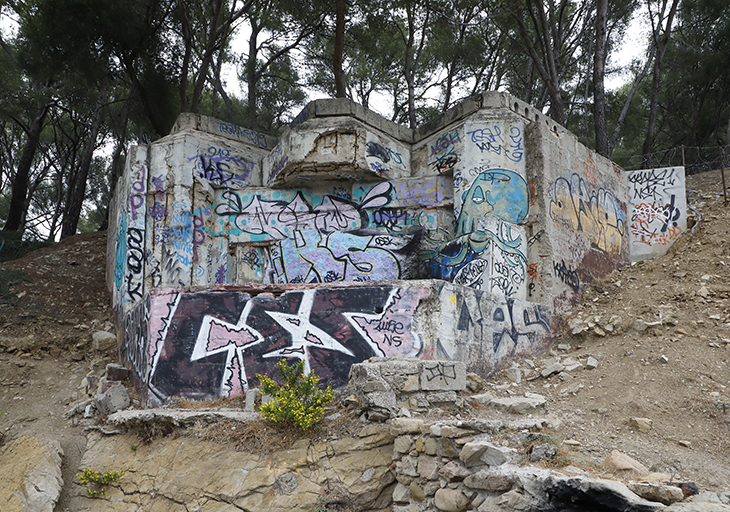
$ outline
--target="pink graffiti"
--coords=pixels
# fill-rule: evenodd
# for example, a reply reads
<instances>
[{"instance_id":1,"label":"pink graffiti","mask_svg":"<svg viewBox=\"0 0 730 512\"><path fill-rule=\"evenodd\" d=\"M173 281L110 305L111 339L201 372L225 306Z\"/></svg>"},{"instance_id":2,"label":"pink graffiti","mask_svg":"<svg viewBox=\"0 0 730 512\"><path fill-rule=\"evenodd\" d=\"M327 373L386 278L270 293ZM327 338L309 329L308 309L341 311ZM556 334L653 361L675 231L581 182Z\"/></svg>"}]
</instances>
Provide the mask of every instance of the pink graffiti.
<instances>
[{"instance_id":1,"label":"pink graffiti","mask_svg":"<svg viewBox=\"0 0 730 512\"><path fill-rule=\"evenodd\" d=\"M419 301L429 296L430 292L425 288L403 288L394 290L388 300L382 314L344 313L352 325L369 343L378 356L416 356L420 354L423 348L423 344L418 334L413 331L412 318Z\"/></svg>"}]
</instances>

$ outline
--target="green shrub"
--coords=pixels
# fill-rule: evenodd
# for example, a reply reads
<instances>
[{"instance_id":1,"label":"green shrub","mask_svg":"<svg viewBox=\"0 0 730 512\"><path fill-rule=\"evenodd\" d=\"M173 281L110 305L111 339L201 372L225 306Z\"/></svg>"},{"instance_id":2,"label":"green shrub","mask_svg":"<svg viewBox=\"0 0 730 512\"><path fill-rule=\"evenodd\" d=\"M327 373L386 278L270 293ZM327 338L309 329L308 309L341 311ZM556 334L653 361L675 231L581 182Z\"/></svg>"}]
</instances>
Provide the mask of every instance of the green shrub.
<instances>
[{"instance_id":1,"label":"green shrub","mask_svg":"<svg viewBox=\"0 0 730 512\"><path fill-rule=\"evenodd\" d=\"M102 474L89 468L85 468L82 472L76 475L79 479L82 485L86 488L87 494L91 497L96 497L103 496L105 491L105 485L117 480L127 472L126 469L119 471L108 471Z\"/></svg>"},{"instance_id":2,"label":"green shrub","mask_svg":"<svg viewBox=\"0 0 730 512\"><path fill-rule=\"evenodd\" d=\"M0 302L14 303L17 299L15 293L10 288L11 286L23 282L30 282L27 272L22 270L10 269L0 269Z\"/></svg>"},{"instance_id":3,"label":"green shrub","mask_svg":"<svg viewBox=\"0 0 730 512\"><path fill-rule=\"evenodd\" d=\"M300 361L290 367L286 362L282 361L276 364L283 379L283 385L279 384L267 376L257 375L260 381L260 393L272 396L273 400L257 407L265 421L275 424L293 425L304 431L309 429L321 420L324 415L324 406L332 401L336 393L328 386L324 391L317 387L319 379L314 372L304 375L304 362Z\"/></svg>"}]
</instances>

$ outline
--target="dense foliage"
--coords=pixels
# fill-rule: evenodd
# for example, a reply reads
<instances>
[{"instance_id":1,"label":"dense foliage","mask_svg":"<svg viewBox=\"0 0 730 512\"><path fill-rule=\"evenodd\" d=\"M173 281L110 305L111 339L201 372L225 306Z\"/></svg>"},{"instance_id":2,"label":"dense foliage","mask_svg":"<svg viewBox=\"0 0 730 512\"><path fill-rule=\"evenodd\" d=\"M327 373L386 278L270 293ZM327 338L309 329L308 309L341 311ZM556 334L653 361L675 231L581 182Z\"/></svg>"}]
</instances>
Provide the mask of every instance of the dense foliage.
<instances>
[{"instance_id":1,"label":"dense foliage","mask_svg":"<svg viewBox=\"0 0 730 512\"><path fill-rule=\"evenodd\" d=\"M346 96L408 126L416 126L449 108L466 96L485 90L503 90L529 102L578 135L581 141L628 168L677 164L676 156L685 146L687 163L709 161L719 166L730 137L730 32L730 7L725 0L453 0L172 0L0 0L0 227L29 239L54 239L106 226L106 208L130 145L166 135L180 112L207 114L275 136L309 99L319 96ZM645 26L645 49L625 68L614 66L612 57L635 26ZM611 89L605 84L614 76L623 75L624 86Z\"/></svg>"}]
</instances>

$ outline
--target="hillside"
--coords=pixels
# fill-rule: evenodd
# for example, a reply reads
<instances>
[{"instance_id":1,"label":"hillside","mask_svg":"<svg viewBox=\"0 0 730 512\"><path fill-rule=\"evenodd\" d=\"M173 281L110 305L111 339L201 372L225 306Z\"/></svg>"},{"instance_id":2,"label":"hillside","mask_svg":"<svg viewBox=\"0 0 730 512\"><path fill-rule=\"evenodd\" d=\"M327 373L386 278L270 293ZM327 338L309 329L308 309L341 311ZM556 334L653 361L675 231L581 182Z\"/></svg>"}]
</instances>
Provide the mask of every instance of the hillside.
<instances>
[{"instance_id":1,"label":"hillside","mask_svg":"<svg viewBox=\"0 0 730 512\"><path fill-rule=\"evenodd\" d=\"M505 368L487 382L487 389L496 396L521 395L528 391L546 396L550 435L565 444L573 464L600 476L603 458L614 448L628 454L653 470L670 473L714 491L730 491L730 389L730 206L724 206L719 172L688 177L689 203L696 211L694 235L685 234L664 257L623 268L589 287L581 304L564 320L563 330L551 352L517 364L522 382L516 383L516 371ZM111 313L105 287L106 232L78 236L0 266L1 275L15 277L9 291L0 296L0 446L27 432L59 440L64 451L63 468L65 487L56 510L68 510L70 491L87 441L83 429L91 420L65 420L62 414L85 397L86 375L101 375L107 362L116 361L116 346L93 347L91 333L111 329ZM575 360L583 366L544 378L538 372L556 361L568 368ZM642 433L630 425L631 417L651 419L651 430ZM584 365L590 356L596 360L595 370ZM26 277L15 273L10 270L23 270Z\"/></svg>"}]
</instances>

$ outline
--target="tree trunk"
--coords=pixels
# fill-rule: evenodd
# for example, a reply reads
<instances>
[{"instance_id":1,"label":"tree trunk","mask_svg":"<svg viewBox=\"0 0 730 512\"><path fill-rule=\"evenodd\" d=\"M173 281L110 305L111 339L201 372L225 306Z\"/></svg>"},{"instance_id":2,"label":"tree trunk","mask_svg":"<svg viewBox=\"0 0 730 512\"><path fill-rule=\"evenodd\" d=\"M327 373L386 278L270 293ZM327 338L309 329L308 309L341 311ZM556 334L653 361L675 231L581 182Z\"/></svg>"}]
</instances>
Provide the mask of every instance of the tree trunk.
<instances>
[{"instance_id":1,"label":"tree trunk","mask_svg":"<svg viewBox=\"0 0 730 512\"><path fill-rule=\"evenodd\" d=\"M604 85L605 77L605 70L607 46L607 16L608 0L597 0L597 8L595 26L595 49L593 67L594 109L594 125L596 145L596 152L603 156L609 158L611 153L608 136L606 120L606 110L605 89Z\"/></svg>"},{"instance_id":2,"label":"tree trunk","mask_svg":"<svg viewBox=\"0 0 730 512\"><path fill-rule=\"evenodd\" d=\"M257 38L260 28L252 18L251 23L251 33L249 37L249 47L248 58L246 64L247 102L248 112L247 128L252 129L256 129L257 105L257 75L256 71L257 51Z\"/></svg>"},{"instance_id":3,"label":"tree trunk","mask_svg":"<svg viewBox=\"0 0 730 512\"><path fill-rule=\"evenodd\" d=\"M86 185L89 170L96 145L96 141L103 117L103 107L107 100L106 90L107 88L106 78L101 85L96 105L90 133L81 155L79 165L79 170L74 181L70 184L71 192L65 214L62 223L60 239L64 239L75 234L80 216L84 199L85 199Z\"/></svg>"},{"instance_id":4,"label":"tree trunk","mask_svg":"<svg viewBox=\"0 0 730 512\"><path fill-rule=\"evenodd\" d=\"M11 198L8 217L2 231L17 231L22 233L24 230L24 223L26 204L30 173L34 156L37 148L49 105L45 104L38 108L36 115L28 130L28 139L25 146L17 167L15 177L12 184L11 191Z\"/></svg>"},{"instance_id":5,"label":"tree trunk","mask_svg":"<svg viewBox=\"0 0 730 512\"><path fill-rule=\"evenodd\" d=\"M335 97L342 98L346 97L346 93L343 66L343 60L345 36L345 28L346 0L335 0L336 14L335 33L333 59L333 63L335 83Z\"/></svg>"},{"instance_id":6,"label":"tree trunk","mask_svg":"<svg viewBox=\"0 0 730 512\"><path fill-rule=\"evenodd\" d=\"M653 146L656 133L656 125L661 74L661 66L669 41L671 32L672 22L678 6L679 0L672 0L672 4L667 18L666 27L662 28L664 8L661 11L658 22L653 35L654 43L656 46L656 53L654 64L652 86L650 101L650 107L646 135L642 150L643 156L643 165L648 168L653 166L651 155L651 150ZM662 5L666 8L666 2Z\"/></svg>"}]
</instances>

